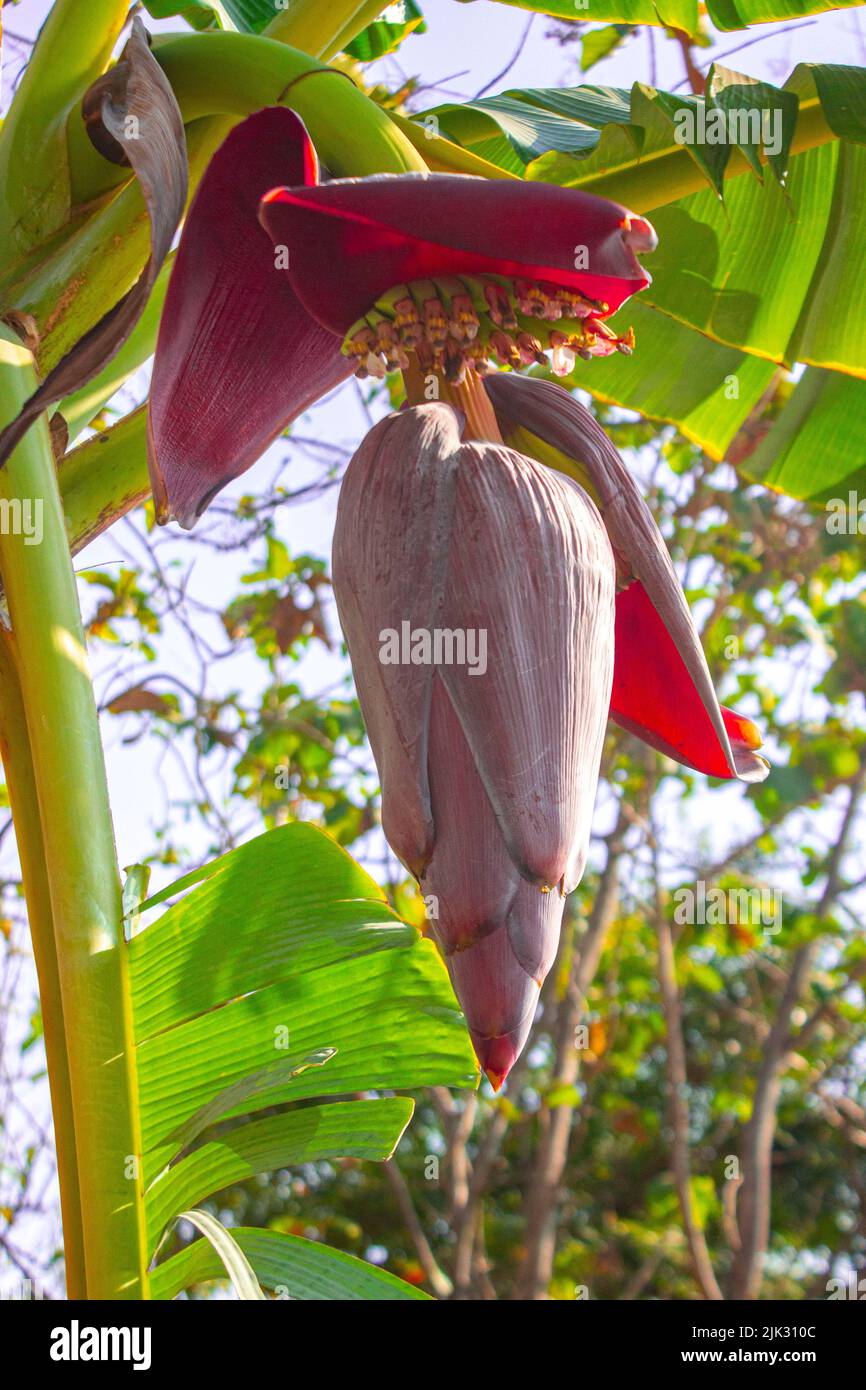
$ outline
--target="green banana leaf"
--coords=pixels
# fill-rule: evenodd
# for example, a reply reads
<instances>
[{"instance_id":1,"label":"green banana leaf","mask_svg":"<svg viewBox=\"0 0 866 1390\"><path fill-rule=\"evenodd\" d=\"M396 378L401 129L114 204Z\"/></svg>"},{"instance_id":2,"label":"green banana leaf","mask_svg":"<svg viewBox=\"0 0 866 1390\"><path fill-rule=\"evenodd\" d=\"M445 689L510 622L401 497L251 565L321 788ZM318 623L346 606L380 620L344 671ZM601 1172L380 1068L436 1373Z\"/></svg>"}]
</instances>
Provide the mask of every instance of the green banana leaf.
<instances>
[{"instance_id":1,"label":"green banana leaf","mask_svg":"<svg viewBox=\"0 0 866 1390\"><path fill-rule=\"evenodd\" d=\"M268 1229L239 1228L231 1232L253 1268L261 1284L284 1297L301 1300L336 1301L370 1301L429 1300L428 1295L386 1271L366 1263L351 1255L299 1237ZM157 1268L150 1279L153 1298L170 1299L190 1285L225 1277L224 1264L207 1240L198 1240Z\"/></svg>"},{"instance_id":2,"label":"green banana leaf","mask_svg":"<svg viewBox=\"0 0 866 1390\"><path fill-rule=\"evenodd\" d=\"M346 47L345 52L361 62L372 61L394 52L411 33L425 33L426 27L421 10L412 0L401 0L401 4L384 7L382 16L370 24Z\"/></svg>"},{"instance_id":3,"label":"green banana leaf","mask_svg":"<svg viewBox=\"0 0 866 1390\"><path fill-rule=\"evenodd\" d=\"M141 1162L149 1253L153 1257L180 1215L227 1186L285 1166L346 1157L380 1162L391 1155L412 1114L413 1101L405 1095L347 1101L345 1097L386 1087L389 1092L427 1085L472 1086L478 1078L474 1057L442 962L432 944L392 912L379 888L329 836L309 825L295 824L266 833L129 909L129 920L145 920L170 897L180 899L128 940L128 957L142 1149ZM343 1297L375 1284L377 1297L418 1297L414 1290L401 1294L398 1280L304 1241L283 1253L282 1236L263 1247L266 1270L278 1270L292 1297L321 1296L303 1290L344 1287ZM173 1296L188 1281L225 1274L219 1258L204 1239L153 1275L153 1296ZM258 1278L268 1282L255 1255L240 1242Z\"/></svg>"},{"instance_id":4,"label":"green banana leaf","mask_svg":"<svg viewBox=\"0 0 866 1390\"><path fill-rule=\"evenodd\" d=\"M208 1212L197 1210L182 1212L178 1220L186 1220L205 1237L232 1283L239 1300L248 1301L266 1301L266 1296L246 1255L229 1230Z\"/></svg>"},{"instance_id":5,"label":"green banana leaf","mask_svg":"<svg viewBox=\"0 0 866 1390\"><path fill-rule=\"evenodd\" d=\"M586 72L613 52L629 37L635 33L635 26L618 24L588 30L584 35L581 42L581 70Z\"/></svg>"},{"instance_id":6,"label":"green banana leaf","mask_svg":"<svg viewBox=\"0 0 866 1390\"><path fill-rule=\"evenodd\" d=\"M535 0L497 0L502 4L564 20L577 21L606 21L614 23L656 25L681 30L690 35L698 33L700 7L697 0L590 0ZM825 0L706 0L706 9L710 19L717 29L728 31L745 28L753 24L792 19L833 9L854 7L849 3L829 3Z\"/></svg>"},{"instance_id":7,"label":"green banana leaf","mask_svg":"<svg viewBox=\"0 0 866 1390\"><path fill-rule=\"evenodd\" d=\"M806 376L750 464L769 485L816 497L828 475L836 486L856 475L861 393L854 378L866 378L866 249L858 233L866 191L866 71L844 66L800 65L780 89L716 66L709 75L705 98L680 97L636 84L630 91L598 87L516 90L462 106L445 103L419 119L434 117L446 139L519 176L588 189L650 213L660 237L657 252L644 258L654 283L613 320L621 332L632 322L638 339L634 358L578 363L568 384L581 386L600 398L674 424L718 460L769 386L777 367L810 364ZM815 398L814 439L822 442L810 465L807 447L789 423L802 420L807 393ZM699 142L713 111L721 112L738 140L722 146ZM766 133L774 152L763 165L760 142L745 116L753 108L768 110Z\"/></svg>"},{"instance_id":8,"label":"green banana leaf","mask_svg":"<svg viewBox=\"0 0 866 1390\"><path fill-rule=\"evenodd\" d=\"M838 141L794 157L784 192L768 180L763 187L743 178L730 185L724 206L709 191L660 210L654 218L660 248L645 261L654 278L645 299L668 315L719 341L784 365L800 362L866 376L866 248L855 232L866 191L866 149Z\"/></svg>"},{"instance_id":9,"label":"green banana leaf","mask_svg":"<svg viewBox=\"0 0 866 1390\"><path fill-rule=\"evenodd\" d=\"M179 16L196 29L231 28L239 32L261 33L274 18L278 8L274 0L145 0L145 7L152 17L161 19ZM394 52L412 32L424 32L425 26L422 13L413 0L402 0L398 6L383 0L382 15L366 27L344 50L361 62L368 62Z\"/></svg>"},{"instance_id":10,"label":"green banana leaf","mask_svg":"<svg viewBox=\"0 0 866 1390\"><path fill-rule=\"evenodd\" d=\"M273 0L210 0L153 0L145 0L144 7L154 19L180 17L196 30L205 30L211 28L229 28L244 32L260 32L275 15Z\"/></svg>"},{"instance_id":11,"label":"green banana leaf","mask_svg":"<svg viewBox=\"0 0 866 1390\"><path fill-rule=\"evenodd\" d=\"M147 1206L149 1237L154 1250L172 1218L213 1193L262 1173L324 1159L351 1158L378 1161L387 1160L410 1118L414 1103L402 1097L379 1100L347 1102L304 1107L283 1115L239 1125L200 1146L174 1166L152 1188Z\"/></svg>"},{"instance_id":12,"label":"green banana leaf","mask_svg":"<svg viewBox=\"0 0 866 1390\"><path fill-rule=\"evenodd\" d=\"M634 410L645 416L676 425L685 436L701 446L710 457L720 461L739 430L769 386L777 370L774 364L719 344L644 304L642 299L630 302L617 317L622 326L633 325L638 345L632 357L617 355L588 362L577 360L573 371L558 383L568 388L579 387L602 401Z\"/></svg>"},{"instance_id":13,"label":"green banana leaf","mask_svg":"<svg viewBox=\"0 0 866 1390\"><path fill-rule=\"evenodd\" d=\"M751 479L800 499L818 503L841 497L847 503L848 490L862 494L866 484L866 466L863 455L863 440L866 435L866 381L838 373L815 368L808 368L764 438L742 466L742 471Z\"/></svg>"},{"instance_id":14,"label":"green banana leaf","mask_svg":"<svg viewBox=\"0 0 866 1390\"><path fill-rule=\"evenodd\" d=\"M771 172L782 181L787 153L800 137L809 144L820 127L842 139L861 142L866 138L866 71L845 65L799 64L781 89L717 64L709 71L704 97L668 93L637 82L629 89L583 85L573 88L514 89L463 104L444 103L414 116L428 135L433 116L445 137L519 176L591 190L620 199L638 211L649 211L705 185L721 194L726 173L750 168L760 173L759 147L764 128L755 131L753 111L768 110ZM729 136L726 143L710 143L714 110L725 113Z\"/></svg>"}]
</instances>

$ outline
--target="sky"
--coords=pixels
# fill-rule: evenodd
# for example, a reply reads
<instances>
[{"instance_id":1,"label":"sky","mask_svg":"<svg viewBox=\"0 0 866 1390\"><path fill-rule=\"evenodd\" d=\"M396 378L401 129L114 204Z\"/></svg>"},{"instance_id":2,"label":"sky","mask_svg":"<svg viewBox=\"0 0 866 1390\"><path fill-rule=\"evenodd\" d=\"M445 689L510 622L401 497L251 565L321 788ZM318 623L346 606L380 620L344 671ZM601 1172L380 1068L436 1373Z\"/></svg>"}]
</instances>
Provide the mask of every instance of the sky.
<instances>
[{"instance_id":1,"label":"sky","mask_svg":"<svg viewBox=\"0 0 866 1390\"><path fill-rule=\"evenodd\" d=\"M429 32L409 38L396 56L381 61L373 70L379 80L396 88L410 75L419 75L424 91L413 102L417 110L445 100L465 100L489 88L491 93L517 87L591 84L628 87L637 80L670 89L684 83L682 55L658 33L640 32L582 80L575 46L562 47L551 36L553 21L486 0L422 0ZM799 61L866 62L866 24L857 10L833 12L789 25L759 26L747 33L714 35L714 50L700 52L701 62L720 56L729 66L779 84ZM109 717L104 723L107 765L121 866L133 863L153 848L154 831L168 815L168 799L189 794L183 771L167 750L159 782L154 777L154 747L148 739L129 744L125 724ZM214 606L236 595L238 576L250 568L251 556L237 553L214 555L200 547L195 550L176 527L165 557L187 567L195 553L191 588ZM692 839L715 858L744 830L741 792L736 787L697 797L690 807ZM369 424L355 384L350 383L297 424L297 433L355 447ZM279 530L289 549L329 557L337 495L334 488L323 497L283 509ZM102 702L150 672L123 646L107 651L97 646L93 653L97 694ZM119 564L119 551L136 551L135 528L126 522L76 557L76 567L82 575L89 567ZM311 691L347 679L347 664L338 651L330 655L318 647L301 667L300 679ZM198 681L182 631L169 629L160 645L158 668ZM261 665L241 652L220 665L220 686L260 689L266 677ZM48 0L25 0L4 8L4 20L12 33L33 37L50 7ZM231 490L235 495L270 479L289 451L285 441L275 444L247 477ZM0 91L5 110L20 66L20 49L8 44ZM294 457L284 481L296 489L314 474L308 464ZM91 615L101 594L82 582L81 593L84 616ZM188 840L192 859L206 852L203 837L191 825ZM134 381L123 400L142 399L146 388L146 371ZM171 30L176 22L147 22L154 30ZM338 636L336 614L330 612L331 630ZM167 874L156 873L153 886L160 886Z\"/></svg>"}]
</instances>

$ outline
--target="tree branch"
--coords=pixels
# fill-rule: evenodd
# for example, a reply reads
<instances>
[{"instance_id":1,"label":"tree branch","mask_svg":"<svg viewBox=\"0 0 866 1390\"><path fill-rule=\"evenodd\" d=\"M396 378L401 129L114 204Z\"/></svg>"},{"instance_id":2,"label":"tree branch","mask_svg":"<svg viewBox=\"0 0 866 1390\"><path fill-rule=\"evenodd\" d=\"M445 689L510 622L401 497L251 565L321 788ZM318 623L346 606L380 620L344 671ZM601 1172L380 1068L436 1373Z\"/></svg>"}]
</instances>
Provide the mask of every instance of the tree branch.
<instances>
[{"instance_id":1,"label":"tree branch","mask_svg":"<svg viewBox=\"0 0 866 1390\"><path fill-rule=\"evenodd\" d=\"M814 941L796 951L775 1020L765 1043L763 1060L758 1076L751 1115L743 1135L741 1154L742 1183L738 1207L739 1250L735 1253L728 1293L732 1300L752 1300L757 1297L763 1275L763 1262L769 1236L772 1154L782 1077L790 1050L790 1030L792 1013L806 986L818 948L818 942ZM863 790L866 769L862 765L850 786L849 798L837 837L828 859L825 885L817 911L819 918L827 913L841 887L841 866L848 838Z\"/></svg>"},{"instance_id":2,"label":"tree branch","mask_svg":"<svg viewBox=\"0 0 866 1390\"><path fill-rule=\"evenodd\" d=\"M516 1300L543 1300L551 1277L558 1220L560 1186L566 1163L574 1105L564 1103L547 1112L548 1124L540 1142L528 1188L527 1211L526 1251L513 1296ZM575 1031L583 1012L585 994L595 974L606 934L614 918L618 902L618 867L622 849L621 838L628 823L626 814L621 806L615 828L608 841L608 854L587 928L575 956L569 989L560 1004L557 1022L555 1081L557 1088L575 1085L579 1071L580 1053L575 1044Z\"/></svg>"},{"instance_id":3,"label":"tree branch","mask_svg":"<svg viewBox=\"0 0 866 1390\"><path fill-rule=\"evenodd\" d=\"M669 1091L669 1111L672 1130L672 1158L675 1184L694 1273L705 1299L720 1302L723 1296L715 1275L703 1232L695 1218L692 1199L689 1148L689 1110L687 1096L687 1069L682 1027L681 997L676 978L674 946L670 924L665 915L659 878L657 846L653 836L652 850L655 898L655 921L658 944L659 978L662 994L667 1036L666 1056Z\"/></svg>"},{"instance_id":4,"label":"tree branch","mask_svg":"<svg viewBox=\"0 0 866 1390\"><path fill-rule=\"evenodd\" d=\"M452 1291L451 1281L438 1264L424 1232L416 1212L408 1186L396 1161L394 1158L385 1161L383 1167L428 1283L438 1298L447 1298Z\"/></svg>"}]
</instances>

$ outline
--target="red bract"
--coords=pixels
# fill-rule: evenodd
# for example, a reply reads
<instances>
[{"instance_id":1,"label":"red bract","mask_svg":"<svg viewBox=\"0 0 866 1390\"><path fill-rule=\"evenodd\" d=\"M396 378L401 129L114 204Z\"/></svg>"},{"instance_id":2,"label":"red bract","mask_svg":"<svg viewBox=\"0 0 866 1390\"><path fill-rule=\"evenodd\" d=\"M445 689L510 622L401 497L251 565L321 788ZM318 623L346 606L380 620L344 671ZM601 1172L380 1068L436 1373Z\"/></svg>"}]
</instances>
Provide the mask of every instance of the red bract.
<instances>
[{"instance_id":1,"label":"red bract","mask_svg":"<svg viewBox=\"0 0 866 1390\"><path fill-rule=\"evenodd\" d=\"M381 777L383 828L394 850L418 878L481 1064L498 1087L523 1046L535 1012L540 986L556 954L564 899L583 875L611 688L615 568L613 554L596 507L576 483L501 445L460 441L461 423L452 407L437 404L410 408L376 425L352 460L341 491L334 541L333 583L367 728Z\"/></svg>"},{"instance_id":2,"label":"red bract","mask_svg":"<svg viewBox=\"0 0 866 1390\"><path fill-rule=\"evenodd\" d=\"M619 205L583 192L541 183L498 181L442 174L408 174L339 181L306 189L279 188L265 196L259 217L275 243L291 247L289 275L293 287L313 316L340 336L392 286L444 275L493 275L544 282L574 290L607 306L599 316L614 312L633 293L646 287L651 278L636 259L635 250L652 250L654 235L648 224ZM586 269L575 268L586 259Z\"/></svg>"},{"instance_id":3,"label":"red bract","mask_svg":"<svg viewBox=\"0 0 866 1390\"><path fill-rule=\"evenodd\" d=\"M148 419L149 466L159 521L172 517L189 528L221 488L248 469L290 421L349 375L338 340L307 314L284 274L276 268L274 249L257 220L259 200L272 186L289 178L302 184L316 181L316 157L299 118L284 107L263 110L234 129L210 162L188 215L174 265L161 321L152 379Z\"/></svg>"},{"instance_id":4,"label":"red bract","mask_svg":"<svg viewBox=\"0 0 866 1390\"><path fill-rule=\"evenodd\" d=\"M755 750L762 744L761 736L753 722L718 704L714 696L700 694L704 681L697 682L643 585L638 580L618 594L616 609L616 662L610 717L658 750L706 774L722 778L738 777L746 782L763 781L769 771L767 761ZM717 710L723 720L724 738L719 734Z\"/></svg>"}]
</instances>

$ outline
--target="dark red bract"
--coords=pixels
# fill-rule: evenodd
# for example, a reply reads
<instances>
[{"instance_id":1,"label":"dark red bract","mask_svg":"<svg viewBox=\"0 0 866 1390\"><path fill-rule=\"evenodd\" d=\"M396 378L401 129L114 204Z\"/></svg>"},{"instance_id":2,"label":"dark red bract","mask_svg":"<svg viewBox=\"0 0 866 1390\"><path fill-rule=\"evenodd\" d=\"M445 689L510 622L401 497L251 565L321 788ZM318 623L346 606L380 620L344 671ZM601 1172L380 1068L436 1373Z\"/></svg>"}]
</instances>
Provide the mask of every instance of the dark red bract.
<instances>
[{"instance_id":1,"label":"dark red bract","mask_svg":"<svg viewBox=\"0 0 866 1390\"><path fill-rule=\"evenodd\" d=\"M299 117L283 107L260 111L234 129L210 162L188 215L174 265L161 321L152 379L148 417L149 466L159 521L173 518L190 528L218 490L251 466L292 419L341 382L351 372L336 338L309 316L276 263L271 241L256 219L260 198L278 182L291 178L302 184L317 179L316 157Z\"/></svg>"},{"instance_id":2,"label":"dark red bract","mask_svg":"<svg viewBox=\"0 0 866 1390\"><path fill-rule=\"evenodd\" d=\"M541 183L497 181L443 174L407 174L338 181L306 189L279 188L265 196L259 216L275 244L290 247L289 279L299 297L318 321L341 335L392 286L442 275L494 275L546 282L575 290L608 306L599 316L614 312L629 296L650 284L650 277L637 260L635 249L651 250L655 237L648 224L619 205L583 192Z\"/></svg>"}]
</instances>

